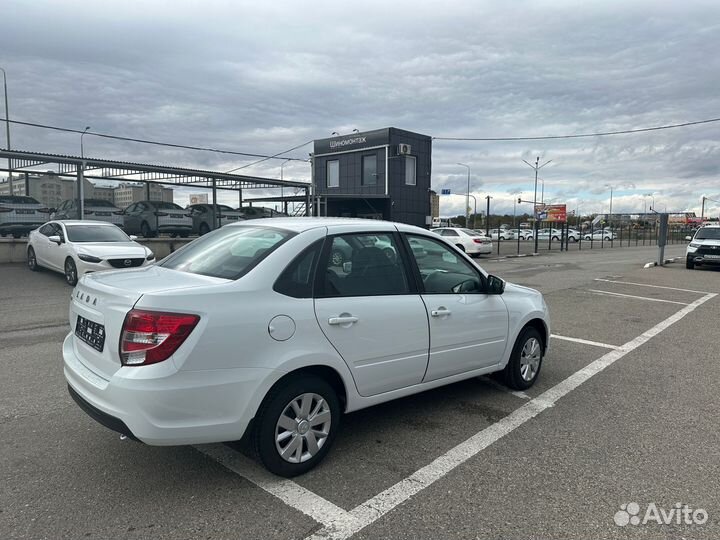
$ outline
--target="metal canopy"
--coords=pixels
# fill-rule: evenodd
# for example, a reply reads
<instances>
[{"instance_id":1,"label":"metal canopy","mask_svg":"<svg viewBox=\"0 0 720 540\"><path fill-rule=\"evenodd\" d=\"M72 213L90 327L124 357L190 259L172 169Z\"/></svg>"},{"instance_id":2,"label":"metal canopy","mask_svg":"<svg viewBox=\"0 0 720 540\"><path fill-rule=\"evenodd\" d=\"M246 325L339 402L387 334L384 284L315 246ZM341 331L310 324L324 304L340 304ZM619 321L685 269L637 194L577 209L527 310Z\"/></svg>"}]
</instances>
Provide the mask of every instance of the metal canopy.
<instances>
[{"instance_id":1,"label":"metal canopy","mask_svg":"<svg viewBox=\"0 0 720 540\"><path fill-rule=\"evenodd\" d=\"M79 169L83 169L84 177L90 179L163 184L182 186L203 187L230 190L285 188L305 189L309 193L310 183L297 182L195 169L117 161L111 160L14 150L0 149L0 158L10 159L12 172L41 172L30 168L42 166L55 168L57 176L77 177ZM7 168L0 168L0 171L7 171Z\"/></svg>"}]
</instances>

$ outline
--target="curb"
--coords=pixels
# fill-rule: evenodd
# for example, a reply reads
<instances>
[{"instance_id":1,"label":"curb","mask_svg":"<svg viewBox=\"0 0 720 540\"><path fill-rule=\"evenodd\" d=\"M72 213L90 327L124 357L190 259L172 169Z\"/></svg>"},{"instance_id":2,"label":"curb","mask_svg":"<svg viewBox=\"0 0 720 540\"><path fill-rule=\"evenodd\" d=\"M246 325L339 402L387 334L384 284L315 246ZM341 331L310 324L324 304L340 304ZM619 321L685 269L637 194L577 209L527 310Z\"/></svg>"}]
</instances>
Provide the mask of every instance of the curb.
<instances>
[{"instance_id":1,"label":"curb","mask_svg":"<svg viewBox=\"0 0 720 540\"><path fill-rule=\"evenodd\" d=\"M675 262L675 261L684 259L684 256L678 256L680 257L668 258L670 259L665 259L663 264L667 264ZM647 263L642 267L646 269L658 266L658 264L656 261L654 262Z\"/></svg>"}]
</instances>

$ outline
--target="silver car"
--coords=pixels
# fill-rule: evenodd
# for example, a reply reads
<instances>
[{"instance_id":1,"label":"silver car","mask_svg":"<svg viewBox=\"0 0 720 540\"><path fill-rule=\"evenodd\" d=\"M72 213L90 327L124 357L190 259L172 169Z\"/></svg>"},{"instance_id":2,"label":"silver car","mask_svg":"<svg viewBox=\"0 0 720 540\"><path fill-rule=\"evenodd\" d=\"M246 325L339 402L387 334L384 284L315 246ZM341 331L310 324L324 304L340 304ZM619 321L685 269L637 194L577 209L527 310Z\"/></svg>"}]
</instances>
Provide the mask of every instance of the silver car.
<instances>
[{"instance_id":1,"label":"silver car","mask_svg":"<svg viewBox=\"0 0 720 540\"><path fill-rule=\"evenodd\" d=\"M49 213L49 209L44 207L40 202L33 198L28 196L8 195L0 195L0 235L4 237L10 234L15 238L18 238L43 224L47 219Z\"/></svg>"},{"instance_id":2,"label":"silver car","mask_svg":"<svg viewBox=\"0 0 720 540\"><path fill-rule=\"evenodd\" d=\"M245 219L240 211L232 209L230 206L217 204L217 205L204 203L202 204L195 204L187 206L185 210L189 210L192 217L193 225L193 232L201 236L208 233L212 230L230 223L235 223L241 220ZM215 214L214 205L216 207L220 223L218 226Z\"/></svg>"},{"instance_id":3,"label":"silver car","mask_svg":"<svg viewBox=\"0 0 720 540\"><path fill-rule=\"evenodd\" d=\"M140 234L146 238L154 237L163 232L174 236L188 237L192 231L193 223L190 213L175 203L159 201L141 201L131 205L123 211L124 229L128 234Z\"/></svg>"},{"instance_id":4,"label":"silver car","mask_svg":"<svg viewBox=\"0 0 720 540\"><path fill-rule=\"evenodd\" d=\"M84 204L84 219L87 219L108 222L123 228L123 211L108 201L99 199L85 199ZM76 199L64 200L55 211L53 219L58 220L74 220L79 219L78 201Z\"/></svg>"}]
</instances>

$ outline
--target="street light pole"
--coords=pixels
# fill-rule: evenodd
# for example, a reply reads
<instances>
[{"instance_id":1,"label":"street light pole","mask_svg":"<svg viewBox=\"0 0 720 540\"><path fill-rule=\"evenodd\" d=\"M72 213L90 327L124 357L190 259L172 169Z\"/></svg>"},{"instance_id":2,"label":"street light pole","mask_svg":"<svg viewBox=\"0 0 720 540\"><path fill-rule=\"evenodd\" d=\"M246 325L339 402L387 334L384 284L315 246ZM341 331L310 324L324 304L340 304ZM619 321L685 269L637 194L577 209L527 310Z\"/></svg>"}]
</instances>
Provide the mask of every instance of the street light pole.
<instances>
[{"instance_id":1,"label":"street light pole","mask_svg":"<svg viewBox=\"0 0 720 540\"><path fill-rule=\"evenodd\" d=\"M465 226L468 227L469 225L469 213L470 183L470 166L462 163L456 163L459 165L467 168L467 187L466 198L465 213L466 219Z\"/></svg>"},{"instance_id":2,"label":"street light pole","mask_svg":"<svg viewBox=\"0 0 720 540\"><path fill-rule=\"evenodd\" d=\"M489 195L485 197L487 201L486 214L486 236L490 236L489 229L489 225L490 225L489 221L490 215L490 199L493 198Z\"/></svg>"},{"instance_id":3,"label":"street light pole","mask_svg":"<svg viewBox=\"0 0 720 540\"><path fill-rule=\"evenodd\" d=\"M533 207L534 233L534 252L537 253L538 251L538 225L537 198L537 193L538 171L553 160L546 161L543 165L539 165L539 156L538 156L534 165L524 160L522 161L535 170L535 174L534 192Z\"/></svg>"},{"instance_id":4,"label":"street light pole","mask_svg":"<svg viewBox=\"0 0 720 540\"><path fill-rule=\"evenodd\" d=\"M286 215L287 213L287 204L284 199L284 186L281 185L281 198L283 206L283 210ZM280 178L282 182L284 180L283 171L284 166L292 159L286 159L281 165L281 176Z\"/></svg>"},{"instance_id":5,"label":"street light pole","mask_svg":"<svg viewBox=\"0 0 720 540\"><path fill-rule=\"evenodd\" d=\"M78 179L79 187L78 185L79 202L78 207L79 211L79 215L78 219L83 221L84 217L84 167L85 169L84 153L83 138L90 128L90 126L86 126L80 137L81 155L82 160L79 168L78 169Z\"/></svg>"},{"instance_id":6,"label":"street light pole","mask_svg":"<svg viewBox=\"0 0 720 540\"><path fill-rule=\"evenodd\" d=\"M6 137L7 141L7 151L11 150L10 127L9 106L8 102L7 81L5 69L0 68L3 74L4 97L5 101ZM8 157L8 179L9 195L13 195L12 161L10 157Z\"/></svg>"}]
</instances>

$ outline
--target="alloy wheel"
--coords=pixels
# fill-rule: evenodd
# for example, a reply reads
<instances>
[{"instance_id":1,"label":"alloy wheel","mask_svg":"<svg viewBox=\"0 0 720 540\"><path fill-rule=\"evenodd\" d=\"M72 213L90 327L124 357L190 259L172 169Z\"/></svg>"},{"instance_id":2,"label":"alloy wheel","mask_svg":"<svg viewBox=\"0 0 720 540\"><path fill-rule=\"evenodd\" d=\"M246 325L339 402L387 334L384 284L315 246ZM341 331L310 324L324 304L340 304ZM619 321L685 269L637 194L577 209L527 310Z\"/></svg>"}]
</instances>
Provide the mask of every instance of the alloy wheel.
<instances>
[{"instance_id":1,"label":"alloy wheel","mask_svg":"<svg viewBox=\"0 0 720 540\"><path fill-rule=\"evenodd\" d=\"M30 270L35 270L37 262L36 263L36 258L34 250L33 251L32 247L28 249L27 259L27 263Z\"/></svg>"},{"instance_id":2,"label":"alloy wheel","mask_svg":"<svg viewBox=\"0 0 720 540\"><path fill-rule=\"evenodd\" d=\"M528 382L533 380L538 371L542 355L542 348L537 338L531 336L525 343L522 349L520 357L520 372L522 379Z\"/></svg>"},{"instance_id":3,"label":"alloy wheel","mask_svg":"<svg viewBox=\"0 0 720 540\"><path fill-rule=\"evenodd\" d=\"M76 267L74 263L71 259L67 259L65 263L65 274L66 280L68 284L74 286L77 282L77 271Z\"/></svg>"},{"instance_id":4,"label":"alloy wheel","mask_svg":"<svg viewBox=\"0 0 720 540\"><path fill-rule=\"evenodd\" d=\"M309 460L318 453L327 440L331 427L331 408L321 395L314 393L305 393L298 396L288 403L279 417L275 429L275 444L278 454L286 461L290 463L301 463Z\"/></svg>"}]
</instances>

